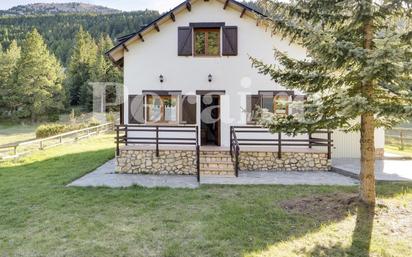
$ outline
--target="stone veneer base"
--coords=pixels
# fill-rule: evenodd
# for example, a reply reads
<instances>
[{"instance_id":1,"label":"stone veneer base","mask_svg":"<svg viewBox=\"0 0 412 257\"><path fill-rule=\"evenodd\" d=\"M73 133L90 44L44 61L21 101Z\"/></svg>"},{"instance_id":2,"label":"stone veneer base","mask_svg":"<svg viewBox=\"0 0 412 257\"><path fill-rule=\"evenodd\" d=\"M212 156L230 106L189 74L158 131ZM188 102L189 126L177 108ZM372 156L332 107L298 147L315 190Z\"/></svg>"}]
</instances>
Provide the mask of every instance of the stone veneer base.
<instances>
[{"instance_id":1,"label":"stone veneer base","mask_svg":"<svg viewBox=\"0 0 412 257\"><path fill-rule=\"evenodd\" d=\"M194 175L197 173L196 168L196 154L194 150L160 150L157 158L155 150L147 149L121 149L120 154L116 159L116 173L146 174L169 175ZM277 152L248 151L246 152L241 152L239 160L239 169L242 171L327 171L331 169L331 162L327 158L327 154L315 152L283 152L281 160L277 156Z\"/></svg>"},{"instance_id":2,"label":"stone veneer base","mask_svg":"<svg viewBox=\"0 0 412 257\"><path fill-rule=\"evenodd\" d=\"M328 159L326 153L295 152L283 152L280 160L278 157L277 152L253 152L249 151L240 153L239 164L241 171L329 171L331 168L331 163Z\"/></svg>"},{"instance_id":3,"label":"stone veneer base","mask_svg":"<svg viewBox=\"0 0 412 257\"><path fill-rule=\"evenodd\" d=\"M192 150L159 150L159 157L156 156L156 150L134 150L128 149L126 150L120 150L120 154L116 159L116 172L119 173L153 174L160 175L196 175L196 152Z\"/></svg>"}]
</instances>

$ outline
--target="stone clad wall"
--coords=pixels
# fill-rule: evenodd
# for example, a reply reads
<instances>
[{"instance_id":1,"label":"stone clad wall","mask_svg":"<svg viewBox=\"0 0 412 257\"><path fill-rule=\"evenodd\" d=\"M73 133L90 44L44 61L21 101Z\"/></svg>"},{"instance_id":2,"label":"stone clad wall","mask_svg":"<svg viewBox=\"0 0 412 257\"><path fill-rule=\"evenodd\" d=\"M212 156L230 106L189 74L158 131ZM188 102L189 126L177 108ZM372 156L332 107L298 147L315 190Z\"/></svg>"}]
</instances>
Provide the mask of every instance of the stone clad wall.
<instances>
[{"instance_id":1,"label":"stone clad wall","mask_svg":"<svg viewBox=\"0 0 412 257\"><path fill-rule=\"evenodd\" d=\"M239 160L239 167L241 171L327 171L331 169L331 164L327 157L326 153L295 152L283 152L280 160L275 152L252 152L241 152Z\"/></svg>"},{"instance_id":2,"label":"stone clad wall","mask_svg":"<svg viewBox=\"0 0 412 257\"><path fill-rule=\"evenodd\" d=\"M173 175L196 175L196 152L193 150L160 150L159 157L156 157L156 151L144 149L129 149L120 149L120 154L116 159L116 173L123 173L148 174L164 175L168 174ZM278 159L277 152L257 152L250 151L246 152L241 152L239 160L239 167L241 171L327 171L331 169L331 164L327 157L327 153L301 152L282 152L282 159ZM201 158L201 165L211 165L214 163L205 162L205 158ZM214 158L208 156L211 160Z\"/></svg>"},{"instance_id":3,"label":"stone clad wall","mask_svg":"<svg viewBox=\"0 0 412 257\"><path fill-rule=\"evenodd\" d=\"M196 152L191 150L159 150L159 157L156 157L156 150L127 150L121 149L119 157L116 158L117 161L116 166L116 172L121 173L153 174L162 175L168 174L185 175L193 175L197 174L196 169Z\"/></svg>"}]
</instances>

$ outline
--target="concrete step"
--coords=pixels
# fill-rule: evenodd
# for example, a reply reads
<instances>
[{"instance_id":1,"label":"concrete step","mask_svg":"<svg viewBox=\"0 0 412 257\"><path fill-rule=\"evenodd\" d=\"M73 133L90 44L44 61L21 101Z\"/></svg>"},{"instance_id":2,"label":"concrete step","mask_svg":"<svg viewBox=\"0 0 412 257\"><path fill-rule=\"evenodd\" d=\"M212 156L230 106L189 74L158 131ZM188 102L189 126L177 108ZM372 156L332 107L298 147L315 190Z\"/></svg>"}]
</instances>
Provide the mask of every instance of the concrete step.
<instances>
[{"instance_id":1,"label":"concrete step","mask_svg":"<svg viewBox=\"0 0 412 257\"><path fill-rule=\"evenodd\" d=\"M207 176L214 177L218 176L221 177L228 177L233 178L235 177L234 173L220 173L208 172L204 172L200 174L202 178L203 177L209 177Z\"/></svg>"},{"instance_id":2,"label":"concrete step","mask_svg":"<svg viewBox=\"0 0 412 257\"><path fill-rule=\"evenodd\" d=\"M200 157L200 162L203 163L232 163L232 161L230 157Z\"/></svg>"},{"instance_id":3,"label":"concrete step","mask_svg":"<svg viewBox=\"0 0 412 257\"><path fill-rule=\"evenodd\" d=\"M229 168L213 168L209 167L209 168L200 169L200 173L202 174L219 175L225 174L228 175L234 175L234 169L233 167Z\"/></svg>"},{"instance_id":4,"label":"concrete step","mask_svg":"<svg viewBox=\"0 0 412 257\"><path fill-rule=\"evenodd\" d=\"M202 156L231 156L229 151L219 151L215 152L205 151L201 151L200 154Z\"/></svg>"},{"instance_id":5,"label":"concrete step","mask_svg":"<svg viewBox=\"0 0 412 257\"><path fill-rule=\"evenodd\" d=\"M202 164L201 162L200 167L200 169L205 169L203 170L212 169L234 169L234 165L231 163L210 163Z\"/></svg>"}]
</instances>

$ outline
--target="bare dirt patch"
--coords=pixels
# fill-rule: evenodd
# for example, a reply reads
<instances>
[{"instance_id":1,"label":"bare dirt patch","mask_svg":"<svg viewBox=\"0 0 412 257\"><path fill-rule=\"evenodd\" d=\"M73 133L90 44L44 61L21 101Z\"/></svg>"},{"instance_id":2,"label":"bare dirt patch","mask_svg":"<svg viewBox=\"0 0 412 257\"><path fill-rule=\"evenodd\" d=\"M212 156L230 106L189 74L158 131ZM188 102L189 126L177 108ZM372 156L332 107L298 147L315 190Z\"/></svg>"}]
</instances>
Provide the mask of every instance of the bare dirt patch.
<instances>
[{"instance_id":1,"label":"bare dirt patch","mask_svg":"<svg viewBox=\"0 0 412 257\"><path fill-rule=\"evenodd\" d=\"M375 211L375 218L377 225L382 227L383 234L387 235L409 237L407 238L412 238L412 201L405 203L394 202L388 201L380 201Z\"/></svg>"},{"instance_id":2,"label":"bare dirt patch","mask_svg":"<svg viewBox=\"0 0 412 257\"><path fill-rule=\"evenodd\" d=\"M296 214L303 214L317 219L321 221L339 220L345 217L350 213L355 213L358 201L358 195L351 193L333 193L331 194L317 195L303 198L288 200L281 203L281 207L289 213Z\"/></svg>"},{"instance_id":3,"label":"bare dirt patch","mask_svg":"<svg viewBox=\"0 0 412 257\"><path fill-rule=\"evenodd\" d=\"M281 203L281 207L291 214L301 214L315 219L321 222L342 220L341 219L349 215L356 215L359 202L357 193L333 193L332 194L316 195L303 198L288 200ZM390 236L399 236L412 238L412 201L402 202L383 199L379 199L374 210L374 224L379 227L383 234Z\"/></svg>"}]
</instances>

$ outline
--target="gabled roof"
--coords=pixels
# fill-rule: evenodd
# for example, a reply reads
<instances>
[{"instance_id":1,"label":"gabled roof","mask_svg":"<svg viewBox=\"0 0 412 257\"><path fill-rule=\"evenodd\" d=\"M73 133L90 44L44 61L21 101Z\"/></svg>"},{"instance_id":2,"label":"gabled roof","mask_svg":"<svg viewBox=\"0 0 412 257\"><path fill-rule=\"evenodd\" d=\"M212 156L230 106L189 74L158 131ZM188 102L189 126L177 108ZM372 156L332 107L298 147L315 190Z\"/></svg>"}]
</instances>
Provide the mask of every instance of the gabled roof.
<instances>
[{"instance_id":1,"label":"gabled roof","mask_svg":"<svg viewBox=\"0 0 412 257\"><path fill-rule=\"evenodd\" d=\"M143 33L147 32L154 29L160 31L158 24L163 21L169 19L175 20L175 13L183 9L188 9L186 10L191 11L191 3L197 0L186 0L168 12L165 13L147 25L141 28L139 31L126 35L117 38L117 44L113 48L106 52L106 56L110 58L118 67L123 67L123 57L119 58L115 58L112 53L119 49L123 48L124 50L128 51L126 44L133 39L137 37L144 42ZM267 16L257 10L235 0L218 0L223 3L223 8L226 9L229 5L233 5L237 7L241 12L241 17L247 12L263 17ZM209 1L205 0L203 1Z\"/></svg>"}]
</instances>

